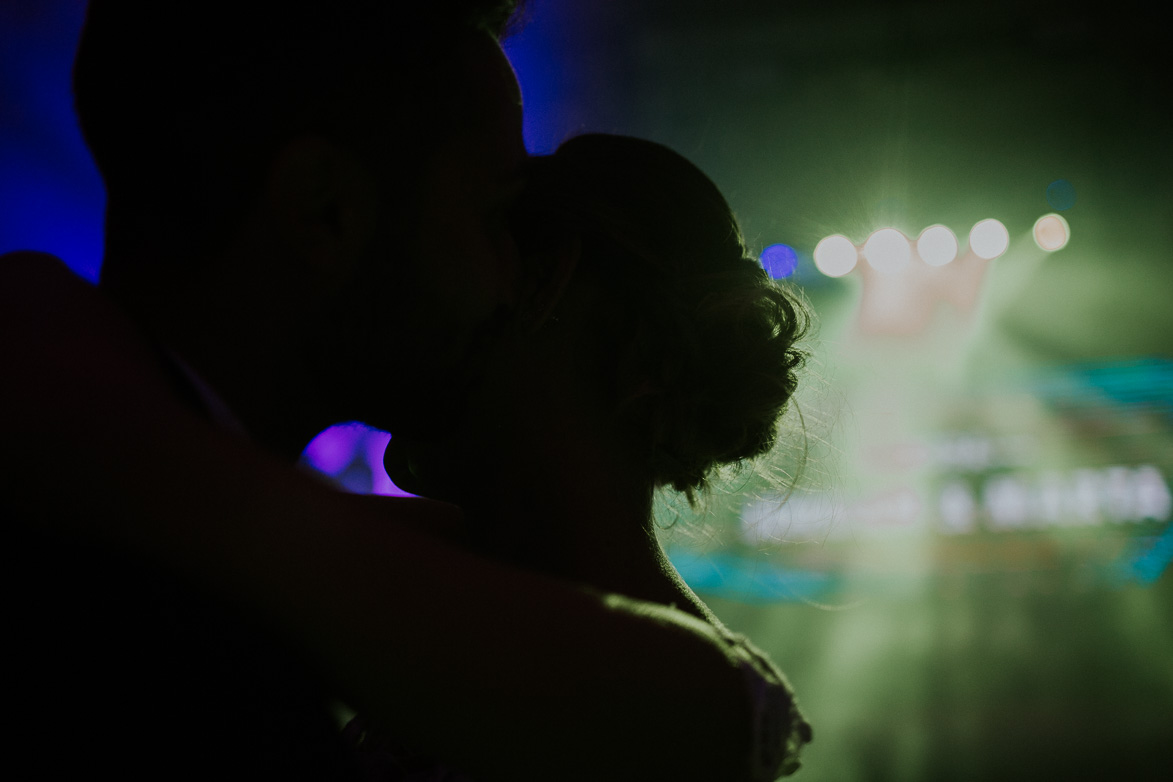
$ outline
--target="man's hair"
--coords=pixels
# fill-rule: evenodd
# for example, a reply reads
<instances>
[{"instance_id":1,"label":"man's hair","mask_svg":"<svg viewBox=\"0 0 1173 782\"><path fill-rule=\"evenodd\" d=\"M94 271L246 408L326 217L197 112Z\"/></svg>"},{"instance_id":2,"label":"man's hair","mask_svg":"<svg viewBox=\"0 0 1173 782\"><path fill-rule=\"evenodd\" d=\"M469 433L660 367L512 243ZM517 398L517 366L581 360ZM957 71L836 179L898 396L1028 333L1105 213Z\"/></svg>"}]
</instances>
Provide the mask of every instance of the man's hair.
<instances>
[{"instance_id":1,"label":"man's hair","mask_svg":"<svg viewBox=\"0 0 1173 782\"><path fill-rule=\"evenodd\" d=\"M441 140L457 109L443 105L457 93L452 51L470 30L501 37L516 14L518 0L337 0L293 3L276 0L91 0L74 68L74 95L81 128L107 186L107 247L164 246L172 258L197 257L225 244L260 190L266 168L281 144L302 133L318 133L347 144L358 134L379 134L379 146L400 152L404 167L415 165ZM398 181L410 183L411 171L396 171Z\"/></svg>"}]
</instances>

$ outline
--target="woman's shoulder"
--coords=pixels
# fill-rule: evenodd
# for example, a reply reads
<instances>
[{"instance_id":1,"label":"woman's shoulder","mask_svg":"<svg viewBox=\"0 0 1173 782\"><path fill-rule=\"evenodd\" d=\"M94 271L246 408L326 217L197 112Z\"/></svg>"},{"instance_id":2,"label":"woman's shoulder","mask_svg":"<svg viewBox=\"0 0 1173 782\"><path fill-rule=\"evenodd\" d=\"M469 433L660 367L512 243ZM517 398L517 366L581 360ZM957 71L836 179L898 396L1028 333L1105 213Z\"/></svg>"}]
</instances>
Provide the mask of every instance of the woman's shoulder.
<instances>
[{"instance_id":1,"label":"woman's shoulder","mask_svg":"<svg viewBox=\"0 0 1173 782\"><path fill-rule=\"evenodd\" d=\"M746 637L727 628L705 603L690 588L673 568L670 572L670 590L675 591L675 599L670 605L702 620L712 627L725 644L728 656L735 661L741 672L752 706L753 741L752 754L752 780L769 782L797 771L800 766L799 756L803 746L812 740L812 729L800 710L792 688L785 676L769 657Z\"/></svg>"},{"instance_id":2,"label":"woman's shoulder","mask_svg":"<svg viewBox=\"0 0 1173 782\"><path fill-rule=\"evenodd\" d=\"M813 731L800 709L792 688L785 676L764 652L743 635L732 632L718 624L717 629L728 645L730 653L736 657L751 699L753 719L753 779L768 782L794 773L799 769L801 749L813 740Z\"/></svg>"}]
</instances>

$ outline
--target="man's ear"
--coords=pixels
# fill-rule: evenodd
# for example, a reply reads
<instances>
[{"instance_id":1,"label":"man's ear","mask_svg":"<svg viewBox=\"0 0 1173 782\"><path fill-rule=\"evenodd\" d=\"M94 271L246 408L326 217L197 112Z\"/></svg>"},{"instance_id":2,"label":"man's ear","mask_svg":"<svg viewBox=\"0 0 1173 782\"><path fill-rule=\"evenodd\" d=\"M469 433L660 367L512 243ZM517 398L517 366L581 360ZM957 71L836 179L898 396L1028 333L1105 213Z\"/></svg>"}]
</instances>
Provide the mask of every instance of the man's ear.
<instances>
[{"instance_id":1,"label":"man's ear","mask_svg":"<svg viewBox=\"0 0 1173 782\"><path fill-rule=\"evenodd\" d=\"M270 167L266 193L285 264L284 273L298 275L306 285L319 290L338 290L350 280L360 265L360 260L374 237L378 203L373 177L353 154L331 141L318 136L302 136L288 142L278 153Z\"/></svg>"},{"instance_id":2,"label":"man's ear","mask_svg":"<svg viewBox=\"0 0 1173 782\"><path fill-rule=\"evenodd\" d=\"M576 236L564 243L543 258L542 268L537 273L536 283L524 306L524 323L534 332L555 316L554 311L562 299L566 289L577 270L582 254L582 244L581 237Z\"/></svg>"}]
</instances>

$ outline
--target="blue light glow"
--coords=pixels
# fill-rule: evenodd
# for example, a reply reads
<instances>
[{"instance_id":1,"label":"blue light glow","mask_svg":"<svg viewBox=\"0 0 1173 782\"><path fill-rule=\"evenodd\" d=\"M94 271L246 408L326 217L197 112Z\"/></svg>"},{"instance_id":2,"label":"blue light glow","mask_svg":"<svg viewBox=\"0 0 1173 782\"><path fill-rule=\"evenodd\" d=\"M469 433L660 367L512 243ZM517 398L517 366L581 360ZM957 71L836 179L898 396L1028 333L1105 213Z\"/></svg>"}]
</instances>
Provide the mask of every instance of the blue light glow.
<instances>
[{"instance_id":1,"label":"blue light glow","mask_svg":"<svg viewBox=\"0 0 1173 782\"><path fill-rule=\"evenodd\" d=\"M1140 357L1134 359L1088 363L1050 370L1040 369L1029 374L1025 384L1028 390L1059 409L1093 409L1106 397L1118 408L1161 416L1168 423L1173 424L1173 361L1155 357Z\"/></svg>"},{"instance_id":2,"label":"blue light glow","mask_svg":"<svg viewBox=\"0 0 1173 782\"><path fill-rule=\"evenodd\" d=\"M577 129L573 121L573 110L565 104L570 101L567 70L569 58L565 50L565 29L569 24L565 4L539 0L531 4L525 25L503 42L503 48L515 71L524 101L523 130L526 147L531 154L549 154Z\"/></svg>"},{"instance_id":3,"label":"blue light glow","mask_svg":"<svg viewBox=\"0 0 1173 782\"><path fill-rule=\"evenodd\" d=\"M797 268L798 258L796 251L790 246L783 244L776 244L766 247L761 254L760 259L763 266L772 279L783 279L792 276Z\"/></svg>"},{"instance_id":4,"label":"blue light glow","mask_svg":"<svg viewBox=\"0 0 1173 782\"><path fill-rule=\"evenodd\" d=\"M840 578L834 574L779 567L761 560L720 553L701 554L682 549L674 549L668 553L673 566L691 588L706 595L749 603L798 602L811 600L824 596L838 586Z\"/></svg>"},{"instance_id":5,"label":"blue light glow","mask_svg":"<svg viewBox=\"0 0 1173 782\"><path fill-rule=\"evenodd\" d=\"M1058 179L1049 184L1046 191L1046 199L1053 209L1061 211L1071 208L1075 204L1076 198L1076 194L1074 186L1067 180L1063 179Z\"/></svg>"},{"instance_id":6,"label":"blue light glow","mask_svg":"<svg viewBox=\"0 0 1173 782\"><path fill-rule=\"evenodd\" d=\"M0 92L4 102L0 126L0 168L4 173L0 189L0 253L23 249L34 249L57 255L84 278L96 279L101 260L104 189L78 129L72 106L70 70L85 10L85 4L56 2L40 4L0 4Z\"/></svg>"},{"instance_id":7,"label":"blue light glow","mask_svg":"<svg viewBox=\"0 0 1173 782\"><path fill-rule=\"evenodd\" d=\"M1173 523L1165 527L1164 533L1154 539L1144 541L1149 545L1130 559L1124 565L1125 577L1145 585L1150 585L1156 582L1166 570L1173 558Z\"/></svg>"}]
</instances>

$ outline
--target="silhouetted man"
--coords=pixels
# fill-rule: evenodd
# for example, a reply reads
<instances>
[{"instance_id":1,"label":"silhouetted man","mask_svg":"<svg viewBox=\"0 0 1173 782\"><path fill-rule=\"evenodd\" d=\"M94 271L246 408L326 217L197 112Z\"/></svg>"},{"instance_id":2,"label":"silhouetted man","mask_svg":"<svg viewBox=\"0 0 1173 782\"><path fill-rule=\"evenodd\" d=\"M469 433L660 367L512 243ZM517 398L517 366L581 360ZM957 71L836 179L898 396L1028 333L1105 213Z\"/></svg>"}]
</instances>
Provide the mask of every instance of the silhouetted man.
<instances>
[{"instance_id":1,"label":"silhouetted man","mask_svg":"<svg viewBox=\"0 0 1173 782\"><path fill-rule=\"evenodd\" d=\"M183 360L223 399L253 438L293 459L321 429L341 421L360 420L388 430L401 423L388 414L408 409L414 426L451 386L449 374L477 325L499 304L489 282L512 256L504 218L524 157L520 96L512 71L495 40L513 3L487 0L437 2L247 3L105 3L98 0L91 8L74 71L80 123L108 187L107 244L100 285L147 334Z\"/></svg>"},{"instance_id":2,"label":"silhouetted man","mask_svg":"<svg viewBox=\"0 0 1173 782\"><path fill-rule=\"evenodd\" d=\"M512 9L512 2L384 3L97 2L91 3L75 67L75 98L82 127L108 188L107 247L100 287L158 352L159 366L193 408L291 460L322 428L348 419L396 427L391 412L410 410L412 426L427 426L430 402L457 387L451 375L473 328L496 303L485 287L463 286L476 301L431 295L451 275L474 278L506 256L504 213L524 155L516 81L496 41ZM30 534L18 546L22 574L37 585L15 632L26 639L20 705L45 745L63 748L53 768L128 774L324 778L345 771L325 685L309 663L248 616L107 545Z\"/></svg>"}]
</instances>

